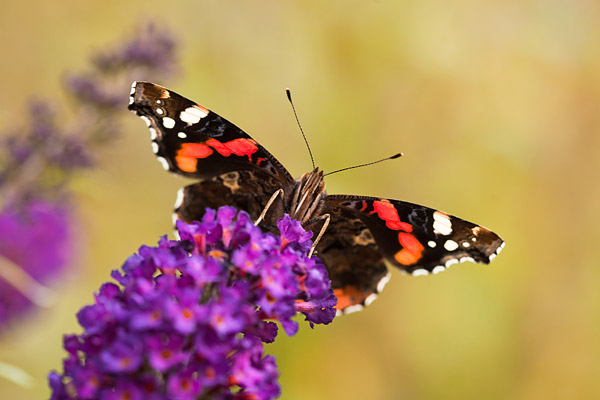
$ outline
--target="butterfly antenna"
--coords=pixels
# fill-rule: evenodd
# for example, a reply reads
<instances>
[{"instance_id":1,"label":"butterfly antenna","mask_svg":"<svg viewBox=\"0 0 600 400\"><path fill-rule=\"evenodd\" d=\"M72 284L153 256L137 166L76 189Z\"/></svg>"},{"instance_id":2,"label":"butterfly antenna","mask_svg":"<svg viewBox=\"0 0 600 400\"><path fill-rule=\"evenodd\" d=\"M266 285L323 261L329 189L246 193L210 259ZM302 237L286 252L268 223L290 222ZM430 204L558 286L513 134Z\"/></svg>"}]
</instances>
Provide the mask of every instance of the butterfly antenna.
<instances>
[{"instance_id":1,"label":"butterfly antenna","mask_svg":"<svg viewBox=\"0 0 600 400\"><path fill-rule=\"evenodd\" d=\"M358 165L353 166L344 168L327 173L322 176L326 176L331 175L333 174L348 170L367 166L379 163L385 161L395 159L400 157L403 156L403 153L398 153L394 155L389 157L388 157L375 161Z\"/></svg>"},{"instance_id":2,"label":"butterfly antenna","mask_svg":"<svg viewBox=\"0 0 600 400\"><path fill-rule=\"evenodd\" d=\"M304 133L294 106L291 96L291 90L287 87L286 90L287 97L290 103L295 117L298 125L303 137L310 156L313 168L313 171L315 168L315 164L311 149Z\"/></svg>"}]
</instances>

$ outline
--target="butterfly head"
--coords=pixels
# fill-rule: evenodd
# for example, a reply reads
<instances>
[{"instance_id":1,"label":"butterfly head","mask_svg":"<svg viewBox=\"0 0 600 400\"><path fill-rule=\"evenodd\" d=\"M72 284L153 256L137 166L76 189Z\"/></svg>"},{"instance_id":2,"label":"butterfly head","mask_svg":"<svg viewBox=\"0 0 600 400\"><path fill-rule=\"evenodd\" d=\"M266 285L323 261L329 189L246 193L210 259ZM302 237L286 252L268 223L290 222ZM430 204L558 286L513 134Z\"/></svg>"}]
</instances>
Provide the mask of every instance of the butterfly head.
<instances>
[{"instance_id":1,"label":"butterfly head","mask_svg":"<svg viewBox=\"0 0 600 400\"><path fill-rule=\"evenodd\" d=\"M317 167L312 171L303 175L295 181L294 188L288 203L288 208L291 217L300 221L304 224L318 214L322 205L325 194L325 184L323 178L323 172Z\"/></svg>"}]
</instances>

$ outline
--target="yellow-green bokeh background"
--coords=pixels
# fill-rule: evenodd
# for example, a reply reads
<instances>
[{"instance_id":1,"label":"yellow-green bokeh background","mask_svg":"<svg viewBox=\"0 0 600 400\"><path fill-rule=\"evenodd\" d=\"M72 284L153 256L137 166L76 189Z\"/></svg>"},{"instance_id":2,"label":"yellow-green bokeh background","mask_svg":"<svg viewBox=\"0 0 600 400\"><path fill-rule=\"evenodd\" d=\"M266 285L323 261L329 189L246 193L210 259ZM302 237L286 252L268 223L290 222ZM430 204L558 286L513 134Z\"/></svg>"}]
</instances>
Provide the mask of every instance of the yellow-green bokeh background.
<instances>
[{"instance_id":1,"label":"yellow-green bokeh background","mask_svg":"<svg viewBox=\"0 0 600 400\"><path fill-rule=\"evenodd\" d=\"M336 320L333 325L312 330L303 325L299 334L266 347L278 358L284 399L589 399L600 397L600 264L598 260L600 141L600 3L594 0L318 1L77 1L4 2L0 16L1 79L0 128L20 123L27 99L34 95L64 100L56 95L63 72L85 67L88 54L120 39L150 19L170 28L181 42L182 77L163 83L234 121L268 148L296 177L312 167L282 89L290 87L318 165L327 171L401 152L405 158L327 178L328 192L384 196L428 205L488 226L504 237L508 246L490 267L465 263L435 277L413 278L395 272L385 291L367 311ZM50 369L61 368L61 334L80 331L73 313L92 300L92 293L140 244L152 244L171 230L170 213L175 194L184 181L164 172L150 150L147 130L140 120L126 114L123 138L101 151L97 168L76 180L79 253L76 270L57 283L59 298L56 306L33 316L0 338L0 360L22 367L37 380L30 391L0 379L0 399L34 399L48 397L45 376Z\"/></svg>"}]
</instances>

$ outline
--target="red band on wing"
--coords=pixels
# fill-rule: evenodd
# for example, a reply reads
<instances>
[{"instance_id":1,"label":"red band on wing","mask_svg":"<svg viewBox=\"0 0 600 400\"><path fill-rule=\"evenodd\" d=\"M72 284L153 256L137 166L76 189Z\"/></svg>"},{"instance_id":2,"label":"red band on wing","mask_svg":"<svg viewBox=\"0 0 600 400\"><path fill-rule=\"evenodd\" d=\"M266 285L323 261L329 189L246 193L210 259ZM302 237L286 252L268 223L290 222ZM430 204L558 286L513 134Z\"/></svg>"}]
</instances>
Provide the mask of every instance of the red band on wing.
<instances>
[{"instance_id":1,"label":"red band on wing","mask_svg":"<svg viewBox=\"0 0 600 400\"><path fill-rule=\"evenodd\" d=\"M208 140L207 139L206 144L212 147L220 154L227 157L233 154L240 156L246 155L249 156L254 153L258 150L255 140L243 138L234 139L230 141L226 142L221 142L213 138Z\"/></svg>"},{"instance_id":2,"label":"red band on wing","mask_svg":"<svg viewBox=\"0 0 600 400\"><path fill-rule=\"evenodd\" d=\"M245 155L249 157L258 150L255 140L243 138L234 139L224 143L212 138L203 143L183 143L178 151L175 158L178 168L185 172L196 172L197 165L196 160L206 158L213 154L213 148L221 155L227 157L233 154L239 156Z\"/></svg>"},{"instance_id":3,"label":"red band on wing","mask_svg":"<svg viewBox=\"0 0 600 400\"><path fill-rule=\"evenodd\" d=\"M225 144L215 139L212 139L212 138L204 142L208 145L212 147L220 154L225 157L230 156L232 152L229 150Z\"/></svg>"},{"instance_id":4,"label":"red band on wing","mask_svg":"<svg viewBox=\"0 0 600 400\"><path fill-rule=\"evenodd\" d=\"M422 256L422 252L424 251L424 247L412 234L400 232L398 235L398 239L400 244L403 248L394 255L397 262L403 265L412 265L416 263Z\"/></svg>"},{"instance_id":5,"label":"red band on wing","mask_svg":"<svg viewBox=\"0 0 600 400\"><path fill-rule=\"evenodd\" d=\"M381 219L385 220L388 228L395 230L404 231L398 233L398 241L402 248L394 256L395 260L400 264L405 265L415 265L422 257L424 247L417 238L410 233L413 229L411 224L404 222L400 220L398 212L392 203L385 199L373 201L373 209Z\"/></svg>"},{"instance_id":6,"label":"red band on wing","mask_svg":"<svg viewBox=\"0 0 600 400\"><path fill-rule=\"evenodd\" d=\"M386 221L386 226L391 229L396 230L402 230L406 232L411 232L413 227L409 224L401 221L400 220L398 213L395 207L387 200L383 199L383 200L374 201L373 206L374 210L378 215L382 219Z\"/></svg>"},{"instance_id":7,"label":"red band on wing","mask_svg":"<svg viewBox=\"0 0 600 400\"><path fill-rule=\"evenodd\" d=\"M251 154L255 153L258 149L254 140L250 139L238 138L240 139L235 139L225 143L225 144L234 154L239 156L246 155L250 156Z\"/></svg>"}]
</instances>

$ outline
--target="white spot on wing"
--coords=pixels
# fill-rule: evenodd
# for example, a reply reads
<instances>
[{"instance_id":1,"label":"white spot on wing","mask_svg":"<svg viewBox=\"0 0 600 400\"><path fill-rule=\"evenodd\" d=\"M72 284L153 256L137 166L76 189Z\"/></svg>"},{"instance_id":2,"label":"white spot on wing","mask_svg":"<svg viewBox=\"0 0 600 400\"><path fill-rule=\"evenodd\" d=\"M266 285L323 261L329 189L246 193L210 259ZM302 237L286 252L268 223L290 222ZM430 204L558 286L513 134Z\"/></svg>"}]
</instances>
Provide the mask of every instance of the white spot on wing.
<instances>
[{"instance_id":1,"label":"white spot on wing","mask_svg":"<svg viewBox=\"0 0 600 400\"><path fill-rule=\"evenodd\" d=\"M436 246L436 242L434 241L430 241L429 240L428 245L431 248L435 248Z\"/></svg>"},{"instance_id":2,"label":"white spot on wing","mask_svg":"<svg viewBox=\"0 0 600 400\"><path fill-rule=\"evenodd\" d=\"M377 294L375 293L373 293L367 297L364 301L365 306L369 306L371 304L377 299Z\"/></svg>"},{"instance_id":3,"label":"white spot on wing","mask_svg":"<svg viewBox=\"0 0 600 400\"><path fill-rule=\"evenodd\" d=\"M169 117L163 117L162 122L163 120L163 126L168 129L172 129L175 125L175 120Z\"/></svg>"},{"instance_id":4,"label":"white spot on wing","mask_svg":"<svg viewBox=\"0 0 600 400\"><path fill-rule=\"evenodd\" d=\"M203 118L207 116L208 114L207 110L199 108L198 106L193 106L187 108L180 113L180 119L185 122L189 124L194 124L199 122Z\"/></svg>"},{"instance_id":5,"label":"white spot on wing","mask_svg":"<svg viewBox=\"0 0 600 400\"><path fill-rule=\"evenodd\" d=\"M362 305L358 304L347 307L343 310L343 314L348 314L360 311L364 308Z\"/></svg>"},{"instance_id":6,"label":"white spot on wing","mask_svg":"<svg viewBox=\"0 0 600 400\"><path fill-rule=\"evenodd\" d=\"M448 215L440 211L435 211L433 214L434 222L433 224L434 232L439 233L443 235L450 235L452 232L452 224Z\"/></svg>"},{"instance_id":7,"label":"white spot on wing","mask_svg":"<svg viewBox=\"0 0 600 400\"><path fill-rule=\"evenodd\" d=\"M151 140L155 140L157 137L157 133L156 129L152 128L154 127L149 127L150 135L151 136Z\"/></svg>"},{"instance_id":8,"label":"white spot on wing","mask_svg":"<svg viewBox=\"0 0 600 400\"><path fill-rule=\"evenodd\" d=\"M164 113L163 109L161 108L157 108L156 110L156 114L161 115Z\"/></svg>"},{"instance_id":9,"label":"white spot on wing","mask_svg":"<svg viewBox=\"0 0 600 400\"><path fill-rule=\"evenodd\" d=\"M455 259L451 259L446 262L445 267L448 268L453 265L459 263L459 260Z\"/></svg>"},{"instance_id":10,"label":"white spot on wing","mask_svg":"<svg viewBox=\"0 0 600 400\"><path fill-rule=\"evenodd\" d=\"M453 251L457 249L458 248L458 244L455 241L451 240L447 240L444 245L444 248L448 251Z\"/></svg>"},{"instance_id":11,"label":"white spot on wing","mask_svg":"<svg viewBox=\"0 0 600 400\"><path fill-rule=\"evenodd\" d=\"M505 242L503 242L498 248L496 251L496 254L499 254L505 246Z\"/></svg>"},{"instance_id":12,"label":"white spot on wing","mask_svg":"<svg viewBox=\"0 0 600 400\"><path fill-rule=\"evenodd\" d=\"M425 276L429 274L429 272L427 270L423 269L417 269L418 270L414 270L412 273L413 276Z\"/></svg>"},{"instance_id":13,"label":"white spot on wing","mask_svg":"<svg viewBox=\"0 0 600 400\"><path fill-rule=\"evenodd\" d=\"M435 267L434 267L432 271L433 274L437 274L445 270L447 268L443 267L445 266L439 265Z\"/></svg>"},{"instance_id":14,"label":"white spot on wing","mask_svg":"<svg viewBox=\"0 0 600 400\"><path fill-rule=\"evenodd\" d=\"M376 288L377 292L381 292L389 281L391 277L391 273L388 272L378 283Z\"/></svg>"},{"instance_id":15,"label":"white spot on wing","mask_svg":"<svg viewBox=\"0 0 600 400\"><path fill-rule=\"evenodd\" d=\"M152 149L153 153L157 154L159 150L159 146L156 142L152 141L151 144Z\"/></svg>"},{"instance_id":16,"label":"white spot on wing","mask_svg":"<svg viewBox=\"0 0 600 400\"><path fill-rule=\"evenodd\" d=\"M136 86L137 85L137 81L134 81L132 84L130 92L130 95L134 95Z\"/></svg>"},{"instance_id":17,"label":"white spot on wing","mask_svg":"<svg viewBox=\"0 0 600 400\"><path fill-rule=\"evenodd\" d=\"M503 242L494 253L489 256L489 260L490 262L501 252L505 245L505 242Z\"/></svg>"},{"instance_id":18,"label":"white spot on wing","mask_svg":"<svg viewBox=\"0 0 600 400\"><path fill-rule=\"evenodd\" d=\"M182 132L178 132L177 136L182 139L188 138L187 137L186 133Z\"/></svg>"},{"instance_id":19,"label":"white spot on wing","mask_svg":"<svg viewBox=\"0 0 600 400\"><path fill-rule=\"evenodd\" d=\"M176 224L179 219L177 213L173 213L172 216L172 222L174 227L176 227ZM180 240L179 232L175 228L175 235L178 240Z\"/></svg>"},{"instance_id":20,"label":"white spot on wing","mask_svg":"<svg viewBox=\"0 0 600 400\"><path fill-rule=\"evenodd\" d=\"M169 165L167 161L164 157L159 157L161 156L157 157L158 160L161 164L165 170L169 170L170 169Z\"/></svg>"},{"instance_id":21,"label":"white spot on wing","mask_svg":"<svg viewBox=\"0 0 600 400\"><path fill-rule=\"evenodd\" d=\"M152 126L151 125L151 121L148 117L144 116L140 116L141 119L145 122L148 127Z\"/></svg>"},{"instance_id":22,"label":"white spot on wing","mask_svg":"<svg viewBox=\"0 0 600 400\"><path fill-rule=\"evenodd\" d=\"M174 205L174 207L176 210L180 208L183 203L184 195L184 188L180 188L177 193L177 196L176 201Z\"/></svg>"}]
</instances>

